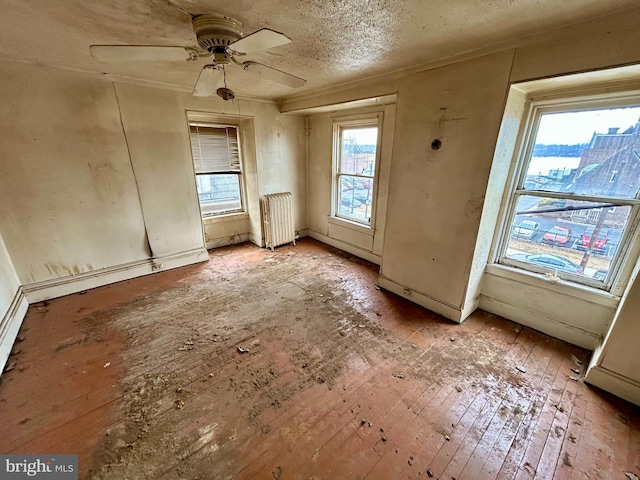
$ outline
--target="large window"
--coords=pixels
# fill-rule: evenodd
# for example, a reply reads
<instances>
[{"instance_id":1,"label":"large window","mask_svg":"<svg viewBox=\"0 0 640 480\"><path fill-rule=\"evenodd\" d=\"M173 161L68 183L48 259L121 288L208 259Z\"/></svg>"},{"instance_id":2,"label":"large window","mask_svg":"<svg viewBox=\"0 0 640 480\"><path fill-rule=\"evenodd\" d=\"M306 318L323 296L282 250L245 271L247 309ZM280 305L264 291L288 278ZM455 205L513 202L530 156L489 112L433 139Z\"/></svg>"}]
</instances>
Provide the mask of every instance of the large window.
<instances>
[{"instance_id":1,"label":"large window","mask_svg":"<svg viewBox=\"0 0 640 480\"><path fill-rule=\"evenodd\" d=\"M375 178L378 150L379 118L347 122L336 122L334 130L334 216L346 219L367 225L371 225L374 204Z\"/></svg>"},{"instance_id":2,"label":"large window","mask_svg":"<svg viewBox=\"0 0 640 480\"><path fill-rule=\"evenodd\" d=\"M190 122L190 136L196 177L197 191L203 216L243 212L241 162L238 135L238 128L234 126Z\"/></svg>"},{"instance_id":3,"label":"large window","mask_svg":"<svg viewBox=\"0 0 640 480\"><path fill-rule=\"evenodd\" d=\"M615 99L583 99L571 103L555 101L533 102L510 197L499 255L500 263L608 290L621 267L631 241L637 236L640 202L640 97L620 96Z\"/></svg>"}]
</instances>

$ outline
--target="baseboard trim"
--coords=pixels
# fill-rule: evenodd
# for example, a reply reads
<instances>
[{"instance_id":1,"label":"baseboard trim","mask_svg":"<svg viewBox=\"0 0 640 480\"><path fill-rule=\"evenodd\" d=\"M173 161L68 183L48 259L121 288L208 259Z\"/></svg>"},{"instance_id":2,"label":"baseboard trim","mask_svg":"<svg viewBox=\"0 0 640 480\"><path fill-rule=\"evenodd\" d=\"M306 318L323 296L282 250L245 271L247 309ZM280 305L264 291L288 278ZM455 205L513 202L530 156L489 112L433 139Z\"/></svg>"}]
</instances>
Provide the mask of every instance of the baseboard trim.
<instances>
[{"instance_id":1,"label":"baseboard trim","mask_svg":"<svg viewBox=\"0 0 640 480\"><path fill-rule=\"evenodd\" d=\"M464 320L462 316L462 311L450 305L437 300L424 294L417 292L395 282L387 277L380 275L378 281L378 285L386 290L390 291L406 299L459 324ZM409 293L405 293L406 289Z\"/></svg>"},{"instance_id":2,"label":"baseboard trim","mask_svg":"<svg viewBox=\"0 0 640 480\"><path fill-rule=\"evenodd\" d=\"M207 250L203 248L198 248L173 254L114 266L70 276L23 285L22 289L27 299L30 304L122 281L162 271L205 261L209 258Z\"/></svg>"},{"instance_id":3,"label":"baseboard trim","mask_svg":"<svg viewBox=\"0 0 640 480\"><path fill-rule=\"evenodd\" d=\"M6 313L3 317L0 323L0 374L2 373L8 360L12 348L28 309L29 304L22 288L19 287Z\"/></svg>"},{"instance_id":4,"label":"baseboard trim","mask_svg":"<svg viewBox=\"0 0 640 480\"><path fill-rule=\"evenodd\" d=\"M356 246L327 236L314 231L308 231L308 236L323 243L330 245L353 255L371 262L380 266L382 257L369 251Z\"/></svg>"},{"instance_id":5,"label":"baseboard trim","mask_svg":"<svg viewBox=\"0 0 640 480\"><path fill-rule=\"evenodd\" d=\"M589 369L585 377L585 382L609 392L634 404L640 406L640 383L617 373L597 365Z\"/></svg>"},{"instance_id":6,"label":"baseboard trim","mask_svg":"<svg viewBox=\"0 0 640 480\"><path fill-rule=\"evenodd\" d=\"M597 334L544 316L538 315L498 300L482 295L480 297L479 308L493 314L498 315L556 338L560 339L589 350L594 350L599 344L601 340L601 336Z\"/></svg>"},{"instance_id":7,"label":"baseboard trim","mask_svg":"<svg viewBox=\"0 0 640 480\"><path fill-rule=\"evenodd\" d=\"M470 316L473 312L479 308L480 298L480 296L476 296L472 301L466 303L462 310L461 315L461 322L463 321Z\"/></svg>"}]
</instances>

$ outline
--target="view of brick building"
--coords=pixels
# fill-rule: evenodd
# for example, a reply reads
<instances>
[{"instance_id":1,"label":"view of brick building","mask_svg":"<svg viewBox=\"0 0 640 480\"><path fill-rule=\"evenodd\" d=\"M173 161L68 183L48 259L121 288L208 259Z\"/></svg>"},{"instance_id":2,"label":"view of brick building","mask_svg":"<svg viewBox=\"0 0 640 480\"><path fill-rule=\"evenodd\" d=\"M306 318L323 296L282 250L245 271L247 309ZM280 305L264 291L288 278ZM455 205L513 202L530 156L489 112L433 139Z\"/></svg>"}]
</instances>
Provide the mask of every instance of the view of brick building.
<instances>
[{"instance_id":1,"label":"view of brick building","mask_svg":"<svg viewBox=\"0 0 640 480\"><path fill-rule=\"evenodd\" d=\"M582 195L605 195L615 197L635 198L640 188L640 121L619 134L617 128L610 128L607 133L594 133L588 147L583 151L577 172L572 182L565 189ZM603 221L604 225L611 227L621 227L626 221L628 214L628 208L618 208L614 206L606 209L606 217ZM602 209L593 209L589 210L578 210L571 213L571 221L594 224L598 221Z\"/></svg>"}]
</instances>

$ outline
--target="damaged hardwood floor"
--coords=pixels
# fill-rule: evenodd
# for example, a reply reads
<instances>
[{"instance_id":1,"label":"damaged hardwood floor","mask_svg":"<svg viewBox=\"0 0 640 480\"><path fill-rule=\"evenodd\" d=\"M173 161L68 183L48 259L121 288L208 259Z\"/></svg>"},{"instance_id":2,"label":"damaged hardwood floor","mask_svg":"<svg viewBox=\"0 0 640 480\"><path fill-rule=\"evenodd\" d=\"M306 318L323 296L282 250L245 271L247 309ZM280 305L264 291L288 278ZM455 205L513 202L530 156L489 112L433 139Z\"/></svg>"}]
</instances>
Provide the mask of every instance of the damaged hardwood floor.
<instances>
[{"instance_id":1,"label":"damaged hardwood floor","mask_svg":"<svg viewBox=\"0 0 640 480\"><path fill-rule=\"evenodd\" d=\"M581 377L589 352L479 310L460 326L375 287L378 267L305 238L295 246L281 247L274 252L246 244L211 251L209 263L176 269L31 306L0 386L0 451L4 453L78 453L82 479L421 479L626 479L625 471L640 475L640 414L638 408L584 384Z\"/></svg>"}]
</instances>

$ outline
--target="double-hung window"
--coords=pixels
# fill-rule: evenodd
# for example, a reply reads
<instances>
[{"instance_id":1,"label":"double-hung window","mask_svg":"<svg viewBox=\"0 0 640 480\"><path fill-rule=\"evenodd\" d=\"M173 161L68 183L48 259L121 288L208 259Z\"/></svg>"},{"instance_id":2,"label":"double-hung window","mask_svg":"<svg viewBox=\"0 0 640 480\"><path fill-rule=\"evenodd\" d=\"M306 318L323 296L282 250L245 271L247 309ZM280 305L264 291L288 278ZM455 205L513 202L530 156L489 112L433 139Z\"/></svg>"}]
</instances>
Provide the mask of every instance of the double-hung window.
<instances>
[{"instance_id":1,"label":"double-hung window","mask_svg":"<svg viewBox=\"0 0 640 480\"><path fill-rule=\"evenodd\" d=\"M190 135L197 189L201 210L203 216L229 214L243 211L241 157L238 135L238 127L233 125L219 125L207 123L190 122Z\"/></svg>"},{"instance_id":2,"label":"double-hung window","mask_svg":"<svg viewBox=\"0 0 640 480\"><path fill-rule=\"evenodd\" d=\"M640 94L620 94L600 97L532 102L507 207L498 255L500 263L573 282L609 290L638 232L640 200Z\"/></svg>"},{"instance_id":3,"label":"double-hung window","mask_svg":"<svg viewBox=\"0 0 640 480\"><path fill-rule=\"evenodd\" d=\"M371 226L375 200L375 191L376 169L378 154L379 122L381 118L377 117L360 120L337 122L334 125L334 216L356 222L367 226Z\"/></svg>"}]
</instances>

